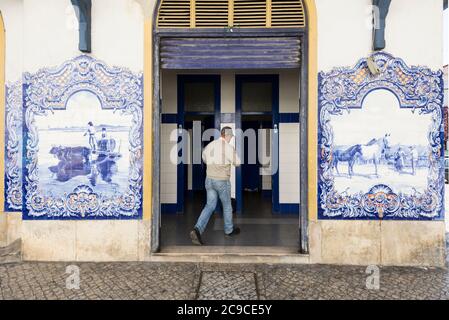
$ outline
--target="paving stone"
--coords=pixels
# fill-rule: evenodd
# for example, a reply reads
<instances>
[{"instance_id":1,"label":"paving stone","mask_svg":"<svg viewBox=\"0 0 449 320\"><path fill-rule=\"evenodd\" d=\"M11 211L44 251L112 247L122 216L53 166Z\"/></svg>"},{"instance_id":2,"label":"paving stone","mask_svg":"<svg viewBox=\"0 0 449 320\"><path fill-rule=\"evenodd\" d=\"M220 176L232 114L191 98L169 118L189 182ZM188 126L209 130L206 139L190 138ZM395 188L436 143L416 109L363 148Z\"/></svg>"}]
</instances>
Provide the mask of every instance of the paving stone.
<instances>
[{"instance_id":1,"label":"paving stone","mask_svg":"<svg viewBox=\"0 0 449 320\"><path fill-rule=\"evenodd\" d=\"M247 272L203 272L201 277L198 295L198 299L203 300L208 300L212 299L217 300L254 300L258 299L255 274Z\"/></svg>"},{"instance_id":2,"label":"paving stone","mask_svg":"<svg viewBox=\"0 0 449 320\"><path fill-rule=\"evenodd\" d=\"M430 299L449 300L449 269L431 268L379 267L379 290L371 290L366 287L367 274L366 267L323 265L267 265L235 264L149 263L134 262L126 263L48 263L22 262L0 265L0 299L68 299L72 300L87 299L180 299L318 299L404 299L425 300ZM65 271L69 265L78 266L80 273L80 286L79 290L66 288L66 281L70 274Z\"/></svg>"}]
</instances>

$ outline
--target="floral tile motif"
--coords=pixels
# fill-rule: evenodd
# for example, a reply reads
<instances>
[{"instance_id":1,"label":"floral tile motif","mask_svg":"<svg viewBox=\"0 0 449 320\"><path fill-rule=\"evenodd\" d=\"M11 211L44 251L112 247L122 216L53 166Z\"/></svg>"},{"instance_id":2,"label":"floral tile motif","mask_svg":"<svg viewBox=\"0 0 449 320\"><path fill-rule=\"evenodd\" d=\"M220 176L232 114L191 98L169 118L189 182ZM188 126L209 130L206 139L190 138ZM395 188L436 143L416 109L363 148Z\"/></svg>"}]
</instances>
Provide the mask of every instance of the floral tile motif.
<instances>
[{"instance_id":1,"label":"floral tile motif","mask_svg":"<svg viewBox=\"0 0 449 320\"><path fill-rule=\"evenodd\" d=\"M4 188L5 192L5 200L4 207L6 212L14 212L21 211L22 207L22 81L17 81L6 85L5 131L5 151L4 155L5 167L5 184Z\"/></svg>"},{"instance_id":2,"label":"floral tile motif","mask_svg":"<svg viewBox=\"0 0 449 320\"><path fill-rule=\"evenodd\" d=\"M141 217L142 198L143 160L143 139L142 135L143 111L142 75L133 73L123 68L111 67L89 56L82 55L54 69L46 68L34 74L24 74L24 86L23 143L24 147L23 168L23 219L136 219Z\"/></svg>"},{"instance_id":3,"label":"floral tile motif","mask_svg":"<svg viewBox=\"0 0 449 320\"><path fill-rule=\"evenodd\" d=\"M318 203L320 219L392 219L415 220L441 220L444 216L444 171L443 82L442 71L434 72L425 67L408 67L403 60L383 52L373 55L373 60L381 72L377 75L373 75L369 72L367 59L360 60L354 68L339 68L319 74L319 111L318 154L319 169L318 176Z\"/></svg>"}]
</instances>

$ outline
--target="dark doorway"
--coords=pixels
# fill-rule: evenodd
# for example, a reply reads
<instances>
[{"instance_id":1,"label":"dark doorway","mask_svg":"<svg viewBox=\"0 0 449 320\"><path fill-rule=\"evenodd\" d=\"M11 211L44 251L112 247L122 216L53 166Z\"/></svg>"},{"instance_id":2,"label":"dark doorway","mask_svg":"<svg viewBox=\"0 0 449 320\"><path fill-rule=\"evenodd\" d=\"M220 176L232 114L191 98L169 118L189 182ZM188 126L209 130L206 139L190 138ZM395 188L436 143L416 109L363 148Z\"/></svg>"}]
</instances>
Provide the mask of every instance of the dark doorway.
<instances>
[{"instance_id":1,"label":"dark doorway","mask_svg":"<svg viewBox=\"0 0 449 320\"><path fill-rule=\"evenodd\" d=\"M220 125L220 75L178 75L177 119L177 123L179 130L178 137L179 141L183 141L181 150L177 154L183 158L183 162L178 164L177 173L177 213L183 213L185 209L185 205L186 195L192 196L195 191L199 192L204 190L204 186L205 172L206 168L201 159L201 152L202 148L194 148L194 134L193 129L196 123L200 130L196 130L196 134L199 134L199 139L195 140L201 142L203 148L210 141L202 141L203 133L209 129L219 129ZM189 133L188 137L180 137L185 133L187 129ZM211 140L215 137L212 135Z\"/></svg>"},{"instance_id":2,"label":"dark doorway","mask_svg":"<svg viewBox=\"0 0 449 320\"><path fill-rule=\"evenodd\" d=\"M191 115L187 114L185 117L185 128L189 133L191 138L189 142L189 163L184 164L184 193L188 195L192 193L204 191L205 190L204 183L206 176L206 165L198 154L195 160L191 151L194 149L193 136L194 127L202 137L206 131L206 134L215 128L215 120L213 115ZM214 139L214 136L210 136L210 139L206 141L201 140L201 150L204 150L208 143Z\"/></svg>"},{"instance_id":3,"label":"dark doorway","mask_svg":"<svg viewBox=\"0 0 449 320\"><path fill-rule=\"evenodd\" d=\"M242 115L242 128L243 132L254 132L251 139L253 142L245 141L244 146L244 155L241 170L242 180L243 214L249 212L251 207L255 205L261 209L260 213L264 212L271 215L272 209L272 187L271 160L272 115Z\"/></svg>"},{"instance_id":4,"label":"dark doorway","mask_svg":"<svg viewBox=\"0 0 449 320\"><path fill-rule=\"evenodd\" d=\"M245 199L252 194L258 194L263 195L262 200L269 201L271 212L279 212L279 203L278 184L279 179L277 170L271 170L278 157L278 150L276 141L278 141L279 109L279 75L236 75L236 127L242 130L243 135L237 144L237 151L243 156L244 164L236 170L236 205L238 213L245 214Z\"/></svg>"}]
</instances>

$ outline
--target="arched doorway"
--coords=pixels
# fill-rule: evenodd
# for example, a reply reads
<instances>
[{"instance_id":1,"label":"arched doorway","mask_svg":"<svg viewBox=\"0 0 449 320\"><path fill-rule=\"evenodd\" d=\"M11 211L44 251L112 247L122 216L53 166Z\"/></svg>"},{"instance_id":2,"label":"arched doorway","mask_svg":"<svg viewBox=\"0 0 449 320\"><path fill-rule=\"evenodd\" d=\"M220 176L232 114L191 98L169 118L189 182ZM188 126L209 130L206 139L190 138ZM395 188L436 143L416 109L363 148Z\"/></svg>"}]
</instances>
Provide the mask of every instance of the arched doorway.
<instances>
[{"instance_id":1,"label":"arched doorway","mask_svg":"<svg viewBox=\"0 0 449 320\"><path fill-rule=\"evenodd\" d=\"M162 70L187 70L194 73L207 69L209 74L216 70L230 69L237 70L270 70L299 68L299 108L298 112L300 133L298 138L300 163L298 170L300 189L300 200L298 206L298 221L300 252L308 253L308 220L316 216L316 155L316 88L316 18L314 0L282 1L267 0L255 1L218 1L213 4L207 1L161 1L157 3L153 19L152 34L152 72L153 76L152 115L152 204L151 208L152 230L151 250L156 253L160 248L161 202L161 147L160 142L163 98L161 92L161 74ZM239 52L243 40L256 45L246 52L247 56L243 58L244 53ZM266 49L279 43L281 48L291 49L282 55ZM224 54L213 49L225 41L227 46ZM174 128L182 127L175 115L172 120ZM258 51L257 46L265 49ZM220 122L224 116L220 115ZM197 49L188 50L193 47Z\"/></svg>"}]
</instances>

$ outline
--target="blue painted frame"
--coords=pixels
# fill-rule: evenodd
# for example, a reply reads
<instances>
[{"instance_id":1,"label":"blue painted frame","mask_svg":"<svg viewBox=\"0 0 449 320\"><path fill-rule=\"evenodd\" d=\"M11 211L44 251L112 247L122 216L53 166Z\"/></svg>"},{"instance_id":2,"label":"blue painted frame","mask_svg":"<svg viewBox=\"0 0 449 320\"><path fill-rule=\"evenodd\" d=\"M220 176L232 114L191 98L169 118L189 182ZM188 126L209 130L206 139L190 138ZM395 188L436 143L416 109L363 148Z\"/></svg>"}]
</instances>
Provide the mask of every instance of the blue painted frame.
<instances>
[{"instance_id":1,"label":"blue painted frame","mask_svg":"<svg viewBox=\"0 0 449 320\"><path fill-rule=\"evenodd\" d=\"M236 105L235 122L236 130L242 128L242 115L271 115L272 119L273 129L276 125L278 128L278 133L273 135L273 141L279 140L279 74L249 74L245 75L235 75L235 107ZM242 112L242 84L245 82L272 82L272 112ZM236 209L237 213L242 214L243 206L242 174L242 170L239 166L236 170ZM280 212L279 197L279 172L277 171L272 177L272 208L273 212ZM236 144L236 147L238 154L242 154L241 145Z\"/></svg>"},{"instance_id":2,"label":"blue painted frame","mask_svg":"<svg viewBox=\"0 0 449 320\"><path fill-rule=\"evenodd\" d=\"M90 56L82 55L64 63L59 67L42 69L33 74L24 73L23 94L24 107L23 118L23 180L22 184L23 192L23 220L93 220L116 219L140 219L142 215L143 148L143 89L142 85L143 77L141 73L135 74L125 68L111 67ZM80 91L88 91L96 95L100 102L102 109L116 111L121 114L132 115L132 122L129 132L129 143L130 159L127 191L108 196L87 185L79 185L68 194L58 197L48 194L39 187L38 157L39 143L39 131L35 124L35 116L45 116L51 112L65 110L67 103L71 96Z\"/></svg>"},{"instance_id":3,"label":"blue painted frame","mask_svg":"<svg viewBox=\"0 0 449 320\"><path fill-rule=\"evenodd\" d=\"M180 127L185 128L185 115L213 115L214 117L215 129L220 130L221 120L221 75L205 74L199 74L195 75L187 74L177 74L177 126ZM184 104L185 92L185 82L212 82L214 86L215 101L214 112L185 112ZM185 197L184 193L185 183L185 177L186 165L181 163L177 165L177 213L184 213L184 207ZM178 156L182 156L181 152L179 143L178 146ZM180 135L178 130L178 142L180 142L182 137Z\"/></svg>"},{"instance_id":4,"label":"blue painted frame","mask_svg":"<svg viewBox=\"0 0 449 320\"><path fill-rule=\"evenodd\" d=\"M22 129L23 107L22 80L6 84L5 118L5 137L4 160L5 165L4 180L4 208L5 212L16 212L22 210Z\"/></svg>"},{"instance_id":5,"label":"blue painted frame","mask_svg":"<svg viewBox=\"0 0 449 320\"><path fill-rule=\"evenodd\" d=\"M373 57L374 61L382 72L376 76L371 76L367 66L367 59L361 59L354 68L338 68L326 73L319 72L319 99L318 158L319 167L318 178L318 219L375 220L379 219L390 220L444 220L444 146L443 105L443 74L441 70L434 72L425 67L410 67L402 60L384 52L378 52ZM331 116L338 116L351 109L361 109L367 95L376 90L387 90L395 95L401 108L408 109L412 112L419 111L419 114L432 114L432 125L428 133L430 166L427 191L411 194L405 194L386 185L373 185L366 194L341 194L335 189L332 168L333 133L331 120Z\"/></svg>"}]
</instances>

